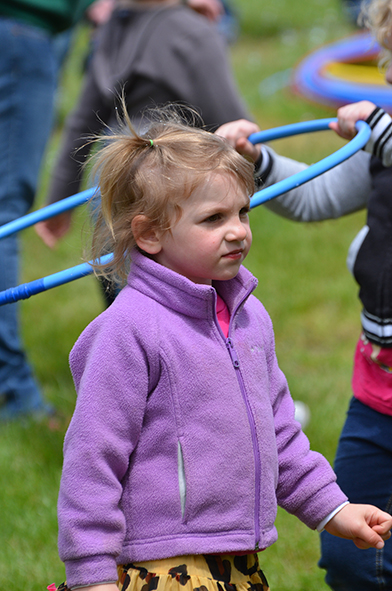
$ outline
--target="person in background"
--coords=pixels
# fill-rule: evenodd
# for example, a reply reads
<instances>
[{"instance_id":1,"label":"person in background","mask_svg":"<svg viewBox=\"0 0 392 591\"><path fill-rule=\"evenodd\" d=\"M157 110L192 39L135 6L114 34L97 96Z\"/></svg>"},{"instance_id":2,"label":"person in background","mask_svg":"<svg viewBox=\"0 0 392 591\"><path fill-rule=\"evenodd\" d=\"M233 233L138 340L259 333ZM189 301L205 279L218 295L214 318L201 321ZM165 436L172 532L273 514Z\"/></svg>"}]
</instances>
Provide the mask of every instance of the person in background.
<instances>
[{"instance_id":1,"label":"person in background","mask_svg":"<svg viewBox=\"0 0 392 591\"><path fill-rule=\"evenodd\" d=\"M33 203L43 154L52 128L53 105L58 75L58 65L54 39L58 34L72 26L82 16L93 0L0 0L0 216L0 225L6 224L27 213ZM22 345L20 335L18 303L0 307L0 421L9 420L24 415L46 415L52 411L44 401ZM18 285L19 244L17 235L0 240L0 291Z\"/></svg>"},{"instance_id":2,"label":"person in background","mask_svg":"<svg viewBox=\"0 0 392 591\"><path fill-rule=\"evenodd\" d=\"M361 119L367 121L372 130L370 139L364 149L339 166L287 194L264 205L276 213L297 221L317 221L339 217L361 209L367 208L367 222L350 246L347 263L360 288L359 296L363 306L361 317L361 332L355 352L352 382L353 394L339 443L334 466L338 483L352 502L371 503L388 513L392 512L392 259L392 202L391 198L392 176L392 118L382 109L367 100L338 109L338 123L331 123L331 128L348 140L356 133L355 122ZM381 589L392 589L392 548L374 549L362 554L342 540L323 532L321 536L322 554L319 565L326 570L326 582L335 591L375 591ZM253 122L237 121L218 129L217 133L227 138L240 152L257 161L259 183L273 184L305 168L304 164L279 156L267 146L252 146L246 137L259 129ZM364 9L361 17L384 49L383 59L389 61L385 73L386 81L392 84L392 3L388 0L372 0Z\"/></svg>"}]
</instances>

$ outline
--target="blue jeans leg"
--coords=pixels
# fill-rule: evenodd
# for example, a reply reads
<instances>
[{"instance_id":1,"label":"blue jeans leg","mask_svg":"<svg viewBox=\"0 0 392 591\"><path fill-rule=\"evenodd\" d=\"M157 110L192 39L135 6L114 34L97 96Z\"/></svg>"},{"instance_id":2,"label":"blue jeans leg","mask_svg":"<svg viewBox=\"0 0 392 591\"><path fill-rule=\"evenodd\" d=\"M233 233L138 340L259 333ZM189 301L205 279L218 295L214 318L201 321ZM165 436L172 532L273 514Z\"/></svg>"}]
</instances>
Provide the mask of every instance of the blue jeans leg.
<instances>
[{"instance_id":1,"label":"blue jeans leg","mask_svg":"<svg viewBox=\"0 0 392 591\"><path fill-rule=\"evenodd\" d=\"M52 40L45 32L10 19L0 18L0 207L0 226L27 213L33 202L38 180L40 166L52 126L53 102L56 80L56 62L53 52ZM0 393L1 399L0 418L10 418L21 413L45 410L45 406L20 341L18 317L18 304L0 306ZM14 235L0 241L0 291L18 285L18 237Z\"/></svg>"},{"instance_id":2,"label":"blue jeans leg","mask_svg":"<svg viewBox=\"0 0 392 591\"><path fill-rule=\"evenodd\" d=\"M350 404L345 424L340 439L335 462L335 470L339 484L351 502L357 503L372 504L391 514L392 504L392 416L384 415L375 411L353 398ZM318 566L327 570L326 583L335 591L384 591L392 589L392 542L388 540L382 550L360 550L349 540L344 540L323 532L321 536L321 545L322 555Z\"/></svg>"}]
</instances>

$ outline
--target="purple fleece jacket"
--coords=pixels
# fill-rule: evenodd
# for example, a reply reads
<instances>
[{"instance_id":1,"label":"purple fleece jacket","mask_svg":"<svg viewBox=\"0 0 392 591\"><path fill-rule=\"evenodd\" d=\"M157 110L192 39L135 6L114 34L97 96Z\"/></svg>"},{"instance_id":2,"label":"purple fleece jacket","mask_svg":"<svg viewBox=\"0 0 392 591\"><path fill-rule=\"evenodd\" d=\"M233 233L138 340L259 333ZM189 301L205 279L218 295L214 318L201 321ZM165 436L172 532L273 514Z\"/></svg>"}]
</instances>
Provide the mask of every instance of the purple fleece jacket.
<instances>
[{"instance_id":1,"label":"purple fleece jacket","mask_svg":"<svg viewBox=\"0 0 392 591\"><path fill-rule=\"evenodd\" d=\"M214 286L199 285L135 252L127 285L113 304L86 328L71 351L70 362L77 392L76 408L65 439L64 464L59 497L59 551L65 563L68 587L117 580L116 564L189 554L236 552L268 547L277 539L274 523L278 503L313 529L346 498L335 482L335 474L322 456L309 450L308 440L294 419L294 407L285 378L277 365L272 324L263 306L251 293L257 285L256 279L244 268L230 281L214 282ZM226 302L231 314L229 338L225 339L215 315L216 290Z\"/></svg>"}]
</instances>

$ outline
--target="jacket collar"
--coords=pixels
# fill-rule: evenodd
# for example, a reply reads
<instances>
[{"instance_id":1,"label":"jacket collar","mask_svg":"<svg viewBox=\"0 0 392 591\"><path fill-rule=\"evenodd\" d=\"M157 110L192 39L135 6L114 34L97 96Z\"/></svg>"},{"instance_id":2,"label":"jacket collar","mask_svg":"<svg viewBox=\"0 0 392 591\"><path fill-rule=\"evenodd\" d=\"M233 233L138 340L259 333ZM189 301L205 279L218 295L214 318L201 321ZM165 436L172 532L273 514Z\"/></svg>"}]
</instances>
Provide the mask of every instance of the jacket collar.
<instances>
[{"instance_id":1,"label":"jacket collar","mask_svg":"<svg viewBox=\"0 0 392 591\"><path fill-rule=\"evenodd\" d=\"M212 286L194 283L185 277L157 263L136 250L132 254L131 269L128 278L128 285L147 296L157 301L166 307L188 316L196 318L207 318L211 312L215 313L216 299L216 290L226 303L231 313L235 312L257 286L257 280L245 267L241 267L239 272L234 279L226 281L215 281Z\"/></svg>"}]
</instances>

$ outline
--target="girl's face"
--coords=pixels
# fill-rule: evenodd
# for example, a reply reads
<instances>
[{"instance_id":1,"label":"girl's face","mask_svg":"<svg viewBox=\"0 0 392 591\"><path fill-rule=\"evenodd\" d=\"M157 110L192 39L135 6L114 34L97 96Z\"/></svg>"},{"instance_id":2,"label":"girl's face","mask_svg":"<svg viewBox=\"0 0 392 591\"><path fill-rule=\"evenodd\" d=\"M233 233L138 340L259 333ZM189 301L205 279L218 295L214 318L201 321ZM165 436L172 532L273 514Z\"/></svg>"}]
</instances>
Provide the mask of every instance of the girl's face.
<instances>
[{"instance_id":1,"label":"girl's face","mask_svg":"<svg viewBox=\"0 0 392 591\"><path fill-rule=\"evenodd\" d=\"M210 176L204 184L197 188L185 202L181 204L182 216L173 226L170 232L165 233L159 238L161 249L154 257L157 262L197 283L210 285L213 280L226 280L235 277L250 248L252 239L248 218L249 196L229 174L217 173Z\"/></svg>"}]
</instances>

